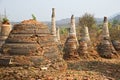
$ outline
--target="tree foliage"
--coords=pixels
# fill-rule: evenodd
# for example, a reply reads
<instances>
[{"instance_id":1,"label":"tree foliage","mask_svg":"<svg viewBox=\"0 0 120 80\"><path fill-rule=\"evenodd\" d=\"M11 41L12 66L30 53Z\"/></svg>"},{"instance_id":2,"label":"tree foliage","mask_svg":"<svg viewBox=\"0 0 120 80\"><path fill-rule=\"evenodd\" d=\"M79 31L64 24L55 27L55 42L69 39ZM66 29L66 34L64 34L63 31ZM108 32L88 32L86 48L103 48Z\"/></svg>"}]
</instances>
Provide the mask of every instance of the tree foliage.
<instances>
[{"instance_id":1,"label":"tree foliage","mask_svg":"<svg viewBox=\"0 0 120 80\"><path fill-rule=\"evenodd\" d=\"M33 14L32 15L32 19L35 20L36 20L36 16Z\"/></svg>"},{"instance_id":2,"label":"tree foliage","mask_svg":"<svg viewBox=\"0 0 120 80\"><path fill-rule=\"evenodd\" d=\"M10 24L9 21L10 20L6 17L2 19L2 24Z\"/></svg>"},{"instance_id":3,"label":"tree foliage","mask_svg":"<svg viewBox=\"0 0 120 80\"><path fill-rule=\"evenodd\" d=\"M60 29L60 34L67 34L68 33L67 29L63 27L63 28Z\"/></svg>"},{"instance_id":4,"label":"tree foliage","mask_svg":"<svg viewBox=\"0 0 120 80\"><path fill-rule=\"evenodd\" d=\"M110 35L112 40L120 40L120 25L119 26L113 27L112 27L108 30L110 30Z\"/></svg>"},{"instance_id":5,"label":"tree foliage","mask_svg":"<svg viewBox=\"0 0 120 80\"><path fill-rule=\"evenodd\" d=\"M79 21L79 25L85 27L83 26L92 27L96 22L93 15L91 14L86 13L81 17L80 17Z\"/></svg>"}]
</instances>

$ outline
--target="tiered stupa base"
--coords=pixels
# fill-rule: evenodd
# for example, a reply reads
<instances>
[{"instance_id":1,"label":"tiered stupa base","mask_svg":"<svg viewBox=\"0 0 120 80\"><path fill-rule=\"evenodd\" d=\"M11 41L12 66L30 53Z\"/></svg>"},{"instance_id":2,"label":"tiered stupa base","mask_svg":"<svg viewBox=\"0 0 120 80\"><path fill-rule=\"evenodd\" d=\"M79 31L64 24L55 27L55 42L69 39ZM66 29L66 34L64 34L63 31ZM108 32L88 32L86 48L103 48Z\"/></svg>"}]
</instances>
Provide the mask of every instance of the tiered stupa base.
<instances>
[{"instance_id":1,"label":"tiered stupa base","mask_svg":"<svg viewBox=\"0 0 120 80\"><path fill-rule=\"evenodd\" d=\"M98 51L101 57L106 58L110 58L108 59L115 58L119 57L119 55L118 55L116 50L114 48L112 44L109 40L103 40L102 43L101 42L98 46Z\"/></svg>"},{"instance_id":2,"label":"tiered stupa base","mask_svg":"<svg viewBox=\"0 0 120 80\"><path fill-rule=\"evenodd\" d=\"M98 53L94 50L92 46L88 46L87 42L83 40L81 40L80 39L79 44L78 52L81 59L94 59L99 58L99 57Z\"/></svg>"},{"instance_id":3,"label":"tiered stupa base","mask_svg":"<svg viewBox=\"0 0 120 80\"><path fill-rule=\"evenodd\" d=\"M47 26L42 23L38 22L34 20L26 20L21 23L14 26L13 29L10 34L5 43L2 47L2 55L1 55L5 60L9 58L10 59L7 64L12 65L17 65L24 66L22 65L33 66L40 67L40 69L44 69L51 70L51 67L54 70L65 70L67 67L65 62L62 58L61 52L58 47L58 44L52 39L54 38L50 33Z\"/></svg>"},{"instance_id":4,"label":"tiered stupa base","mask_svg":"<svg viewBox=\"0 0 120 80\"><path fill-rule=\"evenodd\" d=\"M77 50L77 44L76 37L72 36L68 37L65 43L65 47L64 50L65 54L64 55L64 59L69 60L74 60L79 59L79 56Z\"/></svg>"}]
</instances>

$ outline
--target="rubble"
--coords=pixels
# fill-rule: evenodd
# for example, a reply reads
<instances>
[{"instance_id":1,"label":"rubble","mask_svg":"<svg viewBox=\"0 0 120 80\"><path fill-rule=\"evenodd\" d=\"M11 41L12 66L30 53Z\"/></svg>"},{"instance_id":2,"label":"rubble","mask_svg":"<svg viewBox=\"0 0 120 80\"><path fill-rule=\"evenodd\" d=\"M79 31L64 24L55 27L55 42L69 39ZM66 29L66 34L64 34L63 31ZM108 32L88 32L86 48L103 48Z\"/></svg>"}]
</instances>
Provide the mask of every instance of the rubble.
<instances>
[{"instance_id":1,"label":"rubble","mask_svg":"<svg viewBox=\"0 0 120 80\"><path fill-rule=\"evenodd\" d=\"M112 40L112 43L115 49L119 54L120 51L120 41L114 40Z\"/></svg>"}]
</instances>

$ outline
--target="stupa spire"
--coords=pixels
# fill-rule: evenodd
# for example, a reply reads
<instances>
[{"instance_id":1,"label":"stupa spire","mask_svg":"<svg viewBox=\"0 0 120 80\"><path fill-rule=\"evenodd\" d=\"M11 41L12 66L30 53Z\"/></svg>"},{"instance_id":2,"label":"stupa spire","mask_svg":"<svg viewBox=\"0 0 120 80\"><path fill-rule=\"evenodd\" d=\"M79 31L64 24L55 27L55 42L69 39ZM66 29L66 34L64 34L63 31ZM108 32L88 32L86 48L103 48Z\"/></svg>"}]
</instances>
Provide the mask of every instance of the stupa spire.
<instances>
[{"instance_id":1,"label":"stupa spire","mask_svg":"<svg viewBox=\"0 0 120 80\"><path fill-rule=\"evenodd\" d=\"M52 8L52 12L51 21L51 34L55 36L56 36L56 26L55 13L55 8Z\"/></svg>"},{"instance_id":2,"label":"stupa spire","mask_svg":"<svg viewBox=\"0 0 120 80\"><path fill-rule=\"evenodd\" d=\"M109 35L108 22L107 17L104 17L103 26L103 36L101 37L105 38L109 38L110 36Z\"/></svg>"}]
</instances>

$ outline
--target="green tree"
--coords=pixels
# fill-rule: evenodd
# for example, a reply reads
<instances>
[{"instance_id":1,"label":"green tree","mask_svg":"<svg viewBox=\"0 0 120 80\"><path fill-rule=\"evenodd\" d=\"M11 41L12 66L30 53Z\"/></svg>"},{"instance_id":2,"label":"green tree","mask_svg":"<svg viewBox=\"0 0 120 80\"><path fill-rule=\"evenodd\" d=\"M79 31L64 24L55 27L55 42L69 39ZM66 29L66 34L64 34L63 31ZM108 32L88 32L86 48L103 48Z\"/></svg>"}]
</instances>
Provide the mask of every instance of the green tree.
<instances>
[{"instance_id":1,"label":"green tree","mask_svg":"<svg viewBox=\"0 0 120 80\"><path fill-rule=\"evenodd\" d=\"M83 26L92 27L96 22L94 16L91 14L86 13L81 17L80 17L79 21L79 25L85 27Z\"/></svg>"},{"instance_id":2,"label":"green tree","mask_svg":"<svg viewBox=\"0 0 120 80\"><path fill-rule=\"evenodd\" d=\"M2 19L2 24L10 24L9 21L10 20L6 17Z\"/></svg>"},{"instance_id":3,"label":"green tree","mask_svg":"<svg viewBox=\"0 0 120 80\"><path fill-rule=\"evenodd\" d=\"M36 16L33 14L32 15L32 19L35 20L36 20Z\"/></svg>"},{"instance_id":4,"label":"green tree","mask_svg":"<svg viewBox=\"0 0 120 80\"><path fill-rule=\"evenodd\" d=\"M112 23L114 25L118 24L119 21L115 19L114 19Z\"/></svg>"},{"instance_id":5,"label":"green tree","mask_svg":"<svg viewBox=\"0 0 120 80\"><path fill-rule=\"evenodd\" d=\"M64 28L64 27L60 29L60 34L67 34L68 33L67 28Z\"/></svg>"}]
</instances>

